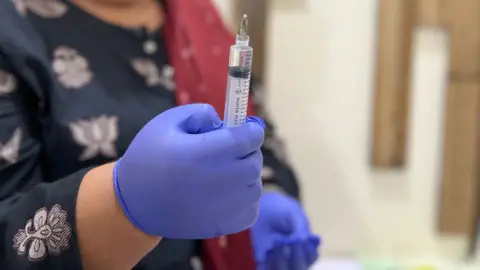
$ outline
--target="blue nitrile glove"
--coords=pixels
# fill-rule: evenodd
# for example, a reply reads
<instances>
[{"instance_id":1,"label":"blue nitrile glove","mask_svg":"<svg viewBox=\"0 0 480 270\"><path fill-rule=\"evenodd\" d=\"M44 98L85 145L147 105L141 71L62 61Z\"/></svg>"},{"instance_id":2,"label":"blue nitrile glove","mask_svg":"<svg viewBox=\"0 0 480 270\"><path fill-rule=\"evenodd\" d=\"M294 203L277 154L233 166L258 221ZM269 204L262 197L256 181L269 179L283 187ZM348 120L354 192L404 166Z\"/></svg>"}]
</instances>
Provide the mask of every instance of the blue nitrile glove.
<instances>
[{"instance_id":1,"label":"blue nitrile glove","mask_svg":"<svg viewBox=\"0 0 480 270\"><path fill-rule=\"evenodd\" d=\"M262 197L260 204L260 214L257 222L251 229L252 237L257 265L258 270L268 270L272 269L279 270L306 270L317 260L320 241L319 237L311 232L308 220L302 207L297 200L289 196L278 191L266 191Z\"/></svg>"},{"instance_id":2,"label":"blue nitrile glove","mask_svg":"<svg viewBox=\"0 0 480 270\"><path fill-rule=\"evenodd\" d=\"M312 236L308 241L300 241L289 244L280 245L268 252L265 262L258 264L258 270L307 270L314 264L318 257L318 251L317 251L320 241L317 236Z\"/></svg>"},{"instance_id":3,"label":"blue nitrile glove","mask_svg":"<svg viewBox=\"0 0 480 270\"><path fill-rule=\"evenodd\" d=\"M120 204L128 219L140 230L150 235L161 236L169 238L198 239L210 238L240 232L254 224L258 216L258 204L262 191L260 176L262 165L262 155L260 150L264 136L263 120L256 118L249 118L244 126L233 128L222 128L222 123L212 106L204 104L193 104L173 108L159 115L144 126L131 143L125 154L116 164L114 174L115 190Z\"/></svg>"}]
</instances>

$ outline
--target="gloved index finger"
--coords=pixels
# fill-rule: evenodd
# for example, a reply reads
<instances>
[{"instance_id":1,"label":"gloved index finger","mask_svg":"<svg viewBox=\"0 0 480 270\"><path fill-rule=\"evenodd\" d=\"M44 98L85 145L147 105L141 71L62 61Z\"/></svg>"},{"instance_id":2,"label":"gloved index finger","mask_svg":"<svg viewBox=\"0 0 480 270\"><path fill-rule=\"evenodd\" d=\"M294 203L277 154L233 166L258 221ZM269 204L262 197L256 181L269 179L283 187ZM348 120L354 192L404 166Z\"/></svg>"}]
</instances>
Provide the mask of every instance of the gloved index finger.
<instances>
[{"instance_id":1,"label":"gloved index finger","mask_svg":"<svg viewBox=\"0 0 480 270\"><path fill-rule=\"evenodd\" d=\"M280 245L282 246L278 246L272 250L267 254L267 266L268 270L298 270L289 267L290 247L285 245Z\"/></svg>"},{"instance_id":2,"label":"gloved index finger","mask_svg":"<svg viewBox=\"0 0 480 270\"><path fill-rule=\"evenodd\" d=\"M237 158L243 158L259 150L263 144L265 135L264 128L259 122L255 121L247 121L244 125L240 127L230 128L230 130L234 140L234 144L232 149L234 149Z\"/></svg>"},{"instance_id":3,"label":"gloved index finger","mask_svg":"<svg viewBox=\"0 0 480 270\"><path fill-rule=\"evenodd\" d=\"M310 266L316 262L318 258L318 242L311 243L313 242L309 240L310 241L305 242L304 245L307 262L308 266Z\"/></svg>"},{"instance_id":4,"label":"gloved index finger","mask_svg":"<svg viewBox=\"0 0 480 270\"><path fill-rule=\"evenodd\" d=\"M266 124L264 120L257 116L249 116L246 121L247 123L250 122L256 123L262 127L264 129L266 128Z\"/></svg>"},{"instance_id":5,"label":"gloved index finger","mask_svg":"<svg viewBox=\"0 0 480 270\"><path fill-rule=\"evenodd\" d=\"M289 261L290 263L290 269L301 270L308 270L309 265L308 264L306 251L302 242L297 242L291 245L291 256Z\"/></svg>"},{"instance_id":6,"label":"gloved index finger","mask_svg":"<svg viewBox=\"0 0 480 270\"><path fill-rule=\"evenodd\" d=\"M236 158L243 158L261 149L264 139L264 128L259 124L252 121L248 121L243 126L230 128L217 129L207 133L193 135L200 141L198 142L204 146L209 148L209 151L221 151Z\"/></svg>"}]
</instances>

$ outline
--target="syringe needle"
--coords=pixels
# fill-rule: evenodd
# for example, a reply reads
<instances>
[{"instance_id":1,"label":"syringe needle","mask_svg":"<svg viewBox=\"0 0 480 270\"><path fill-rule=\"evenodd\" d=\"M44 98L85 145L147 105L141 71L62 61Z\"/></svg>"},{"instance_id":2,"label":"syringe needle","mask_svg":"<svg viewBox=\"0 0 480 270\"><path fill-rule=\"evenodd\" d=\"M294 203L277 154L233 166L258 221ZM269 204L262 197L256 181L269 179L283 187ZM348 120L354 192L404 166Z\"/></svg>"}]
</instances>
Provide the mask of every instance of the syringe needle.
<instances>
[{"instance_id":1,"label":"syringe needle","mask_svg":"<svg viewBox=\"0 0 480 270\"><path fill-rule=\"evenodd\" d=\"M244 14L242 19L240 23L240 25L238 31L238 37L242 40L246 40L248 37L248 32L247 34L248 26L248 18L247 14Z\"/></svg>"}]
</instances>

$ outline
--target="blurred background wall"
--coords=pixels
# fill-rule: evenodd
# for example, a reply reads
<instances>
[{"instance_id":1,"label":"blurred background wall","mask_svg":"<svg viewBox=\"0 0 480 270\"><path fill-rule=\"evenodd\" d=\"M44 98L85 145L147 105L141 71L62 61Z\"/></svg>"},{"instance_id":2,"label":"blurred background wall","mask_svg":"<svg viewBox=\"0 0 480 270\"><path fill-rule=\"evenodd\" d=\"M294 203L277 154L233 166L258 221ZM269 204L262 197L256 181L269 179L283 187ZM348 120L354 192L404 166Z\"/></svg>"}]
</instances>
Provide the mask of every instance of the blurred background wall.
<instances>
[{"instance_id":1,"label":"blurred background wall","mask_svg":"<svg viewBox=\"0 0 480 270\"><path fill-rule=\"evenodd\" d=\"M445 85L447 65L448 39L443 30L431 28L418 29L415 34L413 60L413 77L406 168L401 170L376 171L369 167L376 37L376 16L377 0L354 1L350 0L270 0L270 9L266 69L267 104L278 127L279 133L286 141L291 161L297 170L302 186L304 202L311 219L314 230L323 236L325 244L322 249L323 254L335 256L355 255L360 253L387 256L440 256L457 257L465 251L466 236L439 237L436 232L436 208L440 181ZM233 23L233 0L215 0L228 23Z\"/></svg>"}]
</instances>

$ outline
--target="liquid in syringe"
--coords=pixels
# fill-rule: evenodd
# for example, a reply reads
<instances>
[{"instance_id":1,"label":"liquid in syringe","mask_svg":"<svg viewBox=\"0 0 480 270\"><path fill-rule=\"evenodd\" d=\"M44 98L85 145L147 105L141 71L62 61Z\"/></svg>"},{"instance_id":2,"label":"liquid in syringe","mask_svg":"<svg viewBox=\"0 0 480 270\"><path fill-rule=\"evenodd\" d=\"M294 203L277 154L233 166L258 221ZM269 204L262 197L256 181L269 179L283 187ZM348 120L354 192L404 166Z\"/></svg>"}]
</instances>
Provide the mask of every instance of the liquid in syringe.
<instances>
[{"instance_id":1,"label":"liquid in syringe","mask_svg":"<svg viewBox=\"0 0 480 270\"><path fill-rule=\"evenodd\" d=\"M230 47L230 54L228 74L227 93L226 98L224 120L224 126L229 127L240 126L244 124L247 116L247 112L250 86L250 80L252 64L253 49L249 45L249 37L247 33L248 20L247 15L244 15L241 21L235 44Z\"/></svg>"}]
</instances>

